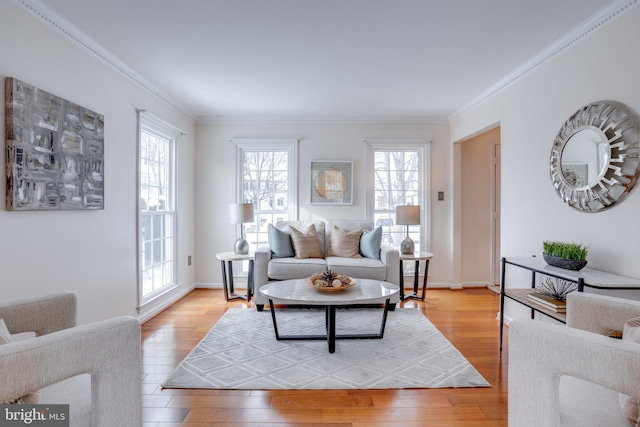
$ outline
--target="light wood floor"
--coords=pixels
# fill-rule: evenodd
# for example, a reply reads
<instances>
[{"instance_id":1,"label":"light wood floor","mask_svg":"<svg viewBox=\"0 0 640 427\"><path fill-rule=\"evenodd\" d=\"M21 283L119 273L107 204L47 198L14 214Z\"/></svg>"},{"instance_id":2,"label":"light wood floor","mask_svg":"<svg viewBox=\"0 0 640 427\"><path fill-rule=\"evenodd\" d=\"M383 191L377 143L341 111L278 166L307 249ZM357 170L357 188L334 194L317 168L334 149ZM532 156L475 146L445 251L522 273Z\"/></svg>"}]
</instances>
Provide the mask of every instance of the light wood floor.
<instances>
[{"instance_id":1,"label":"light wood floor","mask_svg":"<svg viewBox=\"0 0 640 427\"><path fill-rule=\"evenodd\" d=\"M426 302L406 301L400 304L405 307L419 307L436 326L491 384L491 388L302 391L190 390L161 389L160 384L230 307L247 307L246 302L225 303L222 290L196 290L143 325L142 345L143 351L143 413L144 427L275 426L308 426L321 425L362 427L366 426L405 427L423 426L436 427L507 427L507 387L508 339L506 335L502 355L498 349L498 323L495 318L499 310L499 296L486 289L463 290L428 290Z\"/></svg>"}]
</instances>

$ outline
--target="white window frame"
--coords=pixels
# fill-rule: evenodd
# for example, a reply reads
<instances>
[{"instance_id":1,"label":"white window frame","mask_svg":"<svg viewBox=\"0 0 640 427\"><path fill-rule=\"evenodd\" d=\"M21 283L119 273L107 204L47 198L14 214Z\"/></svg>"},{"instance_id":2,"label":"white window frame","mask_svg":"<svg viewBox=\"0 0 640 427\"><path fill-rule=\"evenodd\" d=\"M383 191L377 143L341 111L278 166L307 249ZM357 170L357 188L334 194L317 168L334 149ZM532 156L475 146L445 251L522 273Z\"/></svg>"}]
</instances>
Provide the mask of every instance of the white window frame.
<instances>
[{"instance_id":1,"label":"white window frame","mask_svg":"<svg viewBox=\"0 0 640 427\"><path fill-rule=\"evenodd\" d=\"M251 138L234 138L229 141L236 145L235 162L235 169L233 186L232 203L241 203L245 202L243 199L244 192L242 187L244 167L243 160L245 151L288 151L288 199L289 203L287 213L289 220L297 220L299 211L298 206L298 139L273 139ZM241 269L235 269L239 276L246 275L246 267ZM239 237L241 232L240 224L236 229L236 233L235 237Z\"/></svg>"},{"instance_id":2,"label":"white window frame","mask_svg":"<svg viewBox=\"0 0 640 427\"><path fill-rule=\"evenodd\" d=\"M419 204L421 208L420 241L420 250L430 252L430 219L431 215L430 202L431 187L430 184L430 155L431 141L424 139L364 139L366 164L365 167L367 191L365 193L366 216L369 220L374 221L375 217L375 199L374 195L375 185L375 151L389 151L408 150L417 151L419 156L419 175L418 179L421 184L421 191L419 191Z\"/></svg>"},{"instance_id":3,"label":"white window frame","mask_svg":"<svg viewBox=\"0 0 640 427\"><path fill-rule=\"evenodd\" d=\"M180 285L177 280L178 274L178 242L177 227L178 219L177 208L178 204L177 183L177 138L184 133L153 115L142 110L138 110L137 166L137 231L137 246L138 294L138 304L140 309ZM170 147L169 152L171 158L169 162L169 176L170 182L168 187L170 194L169 198L170 202L168 207L163 212L171 217L172 253L172 279L169 283L147 295L143 295L144 243L142 220L146 213L142 211L140 202L142 182L141 176L142 172L141 165L141 144L143 132L154 134L161 138L169 140Z\"/></svg>"}]
</instances>

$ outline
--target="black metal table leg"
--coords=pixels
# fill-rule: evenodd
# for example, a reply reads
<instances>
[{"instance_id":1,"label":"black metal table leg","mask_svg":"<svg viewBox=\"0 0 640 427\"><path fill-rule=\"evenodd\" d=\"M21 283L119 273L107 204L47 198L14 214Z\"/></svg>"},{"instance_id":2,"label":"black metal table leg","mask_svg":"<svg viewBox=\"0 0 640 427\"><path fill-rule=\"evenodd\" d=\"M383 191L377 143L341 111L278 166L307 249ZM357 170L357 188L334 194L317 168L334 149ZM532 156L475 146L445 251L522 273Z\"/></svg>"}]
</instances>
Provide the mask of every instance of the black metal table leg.
<instances>
[{"instance_id":1,"label":"black metal table leg","mask_svg":"<svg viewBox=\"0 0 640 427\"><path fill-rule=\"evenodd\" d=\"M223 287L225 299L227 301L245 300L250 301L253 289L253 274L254 264L253 260L249 260L249 271L247 281L247 294L245 295L235 293L234 285L233 266L233 260L221 260L221 267L223 279Z\"/></svg>"}]
</instances>

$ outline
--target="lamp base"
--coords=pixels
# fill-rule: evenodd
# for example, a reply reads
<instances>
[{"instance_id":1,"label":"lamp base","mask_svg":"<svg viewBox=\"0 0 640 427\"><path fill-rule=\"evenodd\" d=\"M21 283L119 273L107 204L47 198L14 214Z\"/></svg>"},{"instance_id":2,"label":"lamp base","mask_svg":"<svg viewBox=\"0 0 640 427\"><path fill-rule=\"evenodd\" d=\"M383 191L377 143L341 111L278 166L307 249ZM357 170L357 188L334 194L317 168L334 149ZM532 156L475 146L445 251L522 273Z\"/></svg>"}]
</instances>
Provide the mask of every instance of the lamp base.
<instances>
[{"instance_id":1,"label":"lamp base","mask_svg":"<svg viewBox=\"0 0 640 427\"><path fill-rule=\"evenodd\" d=\"M243 238L241 237L236 240L236 241L234 245L234 250L235 254L242 255L248 254L249 250L249 245L247 241Z\"/></svg>"},{"instance_id":2,"label":"lamp base","mask_svg":"<svg viewBox=\"0 0 640 427\"><path fill-rule=\"evenodd\" d=\"M400 252L403 254L413 254L415 251L415 245L412 239L408 236L401 242L400 248Z\"/></svg>"}]
</instances>

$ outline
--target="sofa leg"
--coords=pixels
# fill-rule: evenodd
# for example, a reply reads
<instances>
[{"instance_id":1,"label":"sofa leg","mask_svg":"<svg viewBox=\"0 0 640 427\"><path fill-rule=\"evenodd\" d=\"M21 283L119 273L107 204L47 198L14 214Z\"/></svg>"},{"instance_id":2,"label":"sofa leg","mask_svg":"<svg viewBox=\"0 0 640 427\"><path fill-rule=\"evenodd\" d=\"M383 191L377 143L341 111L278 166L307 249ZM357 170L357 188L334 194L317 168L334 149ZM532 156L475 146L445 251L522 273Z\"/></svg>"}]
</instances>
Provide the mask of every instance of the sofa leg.
<instances>
[{"instance_id":1,"label":"sofa leg","mask_svg":"<svg viewBox=\"0 0 640 427\"><path fill-rule=\"evenodd\" d=\"M262 312L264 309L264 305L262 304L256 304L256 307L257 311Z\"/></svg>"},{"instance_id":2,"label":"sofa leg","mask_svg":"<svg viewBox=\"0 0 640 427\"><path fill-rule=\"evenodd\" d=\"M396 307L396 304L390 304L388 310L391 311L395 311Z\"/></svg>"}]
</instances>

